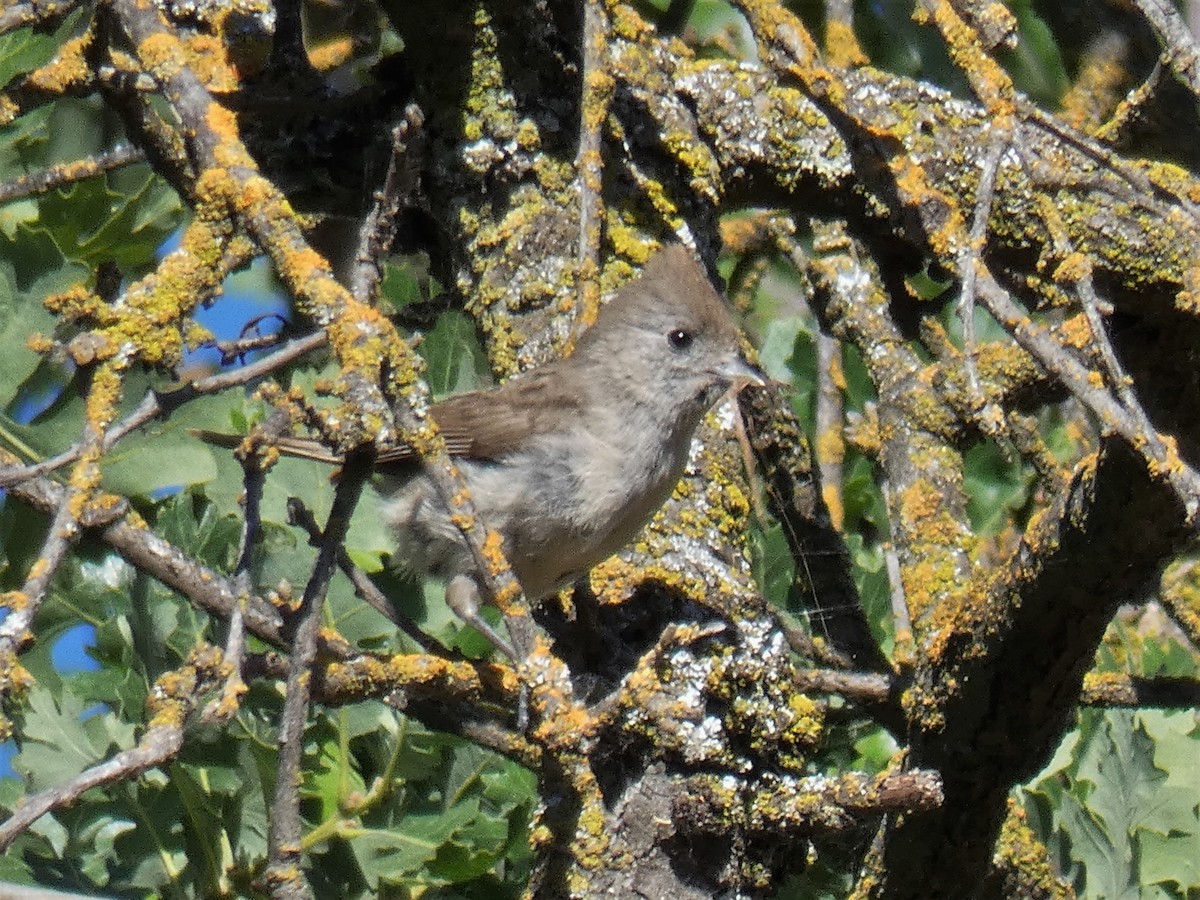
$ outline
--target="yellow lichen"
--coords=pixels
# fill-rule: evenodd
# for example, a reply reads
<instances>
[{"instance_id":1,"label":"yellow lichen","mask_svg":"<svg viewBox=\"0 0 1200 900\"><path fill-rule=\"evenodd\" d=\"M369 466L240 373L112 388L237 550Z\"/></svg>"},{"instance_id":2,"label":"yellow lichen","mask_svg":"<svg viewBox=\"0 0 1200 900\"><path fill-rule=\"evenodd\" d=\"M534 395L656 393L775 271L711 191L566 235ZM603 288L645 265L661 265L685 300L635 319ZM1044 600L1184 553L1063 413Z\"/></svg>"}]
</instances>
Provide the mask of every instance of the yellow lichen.
<instances>
[{"instance_id":1,"label":"yellow lichen","mask_svg":"<svg viewBox=\"0 0 1200 900\"><path fill-rule=\"evenodd\" d=\"M1093 339L1092 331L1085 315L1081 313L1063 321L1059 329L1063 343L1067 346L1079 349L1088 347Z\"/></svg>"}]
</instances>

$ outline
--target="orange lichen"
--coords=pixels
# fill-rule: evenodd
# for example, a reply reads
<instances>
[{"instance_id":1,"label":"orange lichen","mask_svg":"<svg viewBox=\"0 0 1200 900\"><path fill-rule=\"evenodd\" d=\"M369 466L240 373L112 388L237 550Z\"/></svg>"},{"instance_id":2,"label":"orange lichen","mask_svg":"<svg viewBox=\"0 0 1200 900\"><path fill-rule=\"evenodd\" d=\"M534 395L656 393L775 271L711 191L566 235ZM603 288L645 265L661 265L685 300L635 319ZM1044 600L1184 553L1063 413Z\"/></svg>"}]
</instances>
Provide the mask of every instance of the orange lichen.
<instances>
[{"instance_id":1,"label":"orange lichen","mask_svg":"<svg viewBox=\"0 0 1200 900\"><path fill-rule=\"evenodd\" d=\"M44 558L38 558L29 569L27 576L27 580L36 580L40 579L45 575L49 568L49 562Z\"/></svg>"},{"instance_id":2,"label":"orange lichen","mask_svg":"<svg viewBox=\"0 0 1200 900\"><path fill-rule=\"evenodd\" d=\"M943 194L931 187L925 169L909 156L900 156L888 163L905 205L915 208L929 207L939 210L938 220L928 235L931 249L943 258L956 258L961 244L966 235L965 224L959 209L950 203Z\"/></svg>"},{"instance_id":3,"label":"orange lichen","mask_svg":"<svg viewBox=\"0 0 1200 900\"><path fill-rule=\"evenodd\" d=\"M870 61L859 44L852 28L848 22L838 19L830 19L827 24L825 38L827 57L831 65L838 67L848 67L864 65Z\"/></svg>"},{"instance_id":4,"label":"orange lichen","mask_svg":"<svg viewBox=\"0 0 1200 900\"><path fill-rule=\"evenodd\" d=\"M182 48L177 38L165 31L149 36L138 45L137 54L144 68L158 81L165 82L177 76L185 69L186 61L182 53Z\"/></svg>"},{"instance_id":5,"label":"orange lichen","mask_svg":"<svg viewBox=\"0 0 1200 900\"><path fill-rule=\"evenodd\" d=\"M347 33L312 44L308 48L308 57L314 68L322 72L328 72L340 66L353 61L355 53L360 49L354 35Z\"/></svg>"},{"instance_id":6,"label":"orange lichen","mask_svg":"<svg viewBox=\"0 0 1200 900\"><path fill-rule=\"evenodd\" d=\"M349 662L332 662L325 670L322 681L325 690L356 697L376 696L391 690L439 684L444 688L452 687L457 696L476 696L483 687L473 665L424 654L400 654L386 658L363 656Z\"/></svg>"},{"instance_id":7,"label":"orange lichen","mask_svg":"<svg viewBox=\"0 0 1200 900\"><path fill-rule=\"evenodd\" d=\"M939 601L957 594L960 587L960 574L957 553L952 549L931 545L920 547L921 555L908 563L902 570L902 581L910 616L915 621L943 607ZM936 652L931 646L929 653L932 659Z\"/></svg>"},{"instance_id":8,"label":"orange lichen","mask_svg":"<svg viewBox=\"0 0 1200 900\"><path fill-rule=\"evenodd\" d=\"M542 722L532 735L536 743L552 751L559 751L577 747L581 737L593 731L594 721L582 704L567 702L567 698L556 692L552 704L556 709L556 714ZM550 688L539 688L538 692L543 693Z\"/></svg>"},{"instance_id":9,"label":"orange lichen","mask_svg":"<svg viewBox=\"0 0 1200 900\"><path fill-rule=\"evenodd\" d=\"M1026 813L1014 799L1008 798L1008 814L1003 824L996 846L994 865L998 871L1007 873L1004 880L1022 896L1072 898L1076 895L1073 888L1056 874L1047 848L1028 824Z\"/></svg>"},{"instance_id":10,"label":"orange lichen","mask_svg":"<svg viewBox=\"0 0 1200 900\"><path fill-rule=\"evenodd\" d=\"M1090 275L1093 267L1091 258L1087 255L1078 251L1069 254L1058 264L1053 273L1054 280L1073 284Z\"/></svg>"},{"instance_id":11,"label":"orange lichen","mask_svg":"<svg viewBox=\"0 0 1200 900\"><path fill-rule=\"evenodd\" d=\"M900 502L900 515L906 521L914 524L931 518L941 510L944 499L943 495L932 483L925 479L917 479L901 493Z\"/></svg>"},{"instance_id":12,"label":"orange lichen","mask_svg":"<svg viewBox=\"0 0 1200 900\"><path fill-rule=\"evenodd\" d=\"M504 564L504 556L503 537L499 532L493 529L489 529L484 541L483 549L490 565L498 567Z\"/></svg>"},{"instance_id":13,"label":"orange lichen","mask_svg":"<svg viewBox=\"0 0 1200 900\"><path fill-rule=\"evenodd\" d=\"M927 0L927 5L919 7L919 16L929 12L944 38L952 59L966 75L974 91L994 119L1010 119L1016 112L1015 89L1007 73L984 49L977 33L961 19L951 3L946 0Z\"/></svg>"},{"instance_id":14,"label":"orange lichen","mask_svg":"<svg viewBox=\"0 0 1200 900\"><path fill-rule=\"evenodd\" d=\"M230 167L243 166L252 164L240 143L239 132L236 115L217 102L211 102L206 106L205 121L208 127L219 142L213 153L219 166Z\"/></svg>"},{"instance_id":15,"label":"orange lichen","mask_svg":"<svg viewBox=\"0 0 1200 900\"><path fill-rule=\"evenodd\" d=\"M0 126L4 126L9 124L20 114L21 110L17 103L7 96L0 96Z\"/></svg>"},{"instance_id":16,"label":"orange lichen","mask_svg":"<svg viewBox=\"0 0 1200 900\"><path fill-rule=\"evenodd\" d=\"M1088 347L1094 339L1090 326L1085 315L1081 313L1064 320L1059 329L1064 345L1079 349Z\"/></svg>"},{"instance_id":17,"label":"orange lichen","mask_svg":"<svg viewBox=\"0 0 1200 900\"><path fill-rule=\"evenodd\" d=\"M25 83L27 87L53 94L62 94L72 86L82 84L90 77L91 71L86 55L93 39L93 32L89 31L83 35L65 42L60 48L52 61L27 76Z\"/></svg>"},{"instance_id":18,"label":"orange lichen","mask_svg":"<svg viewBox=\"0 0 1200 900\"><path fill-rule=\"evenodd\" d=\"M204 34L194 34L189 36L183 45L188 63L188 67L208 90L219 92L231 92L238 89L240 80L239 72L231 63L228 56L228 49L224 41L217 37Z\"/></svg>"},{"instance_id":19,"label":"orange lichen","mask_svg":"<svg viewBox=\"0 0 1200 900\"><path fill-rule=\"evenodd\" d=\"M23 610L28 606L29 598L26 592L18 590L12 590L0 594L0 609L6 609L13 612L19 612Z\"/></svg>"},{"instance_id":20,"label":"orange lichen","mask_svg":"<svg viewBox=\"0 0 1200 900\"><path fill-rule=\"evenodd\" d=\"M1179 455L1177 439L1172 435L1159 435L1158 439L1164 451L1163 458L1151 458L1148 463L1148 468L1152 477L1159 478L1169 477L1182 471L1185 465Z\"/></svg>"}]
</instances>

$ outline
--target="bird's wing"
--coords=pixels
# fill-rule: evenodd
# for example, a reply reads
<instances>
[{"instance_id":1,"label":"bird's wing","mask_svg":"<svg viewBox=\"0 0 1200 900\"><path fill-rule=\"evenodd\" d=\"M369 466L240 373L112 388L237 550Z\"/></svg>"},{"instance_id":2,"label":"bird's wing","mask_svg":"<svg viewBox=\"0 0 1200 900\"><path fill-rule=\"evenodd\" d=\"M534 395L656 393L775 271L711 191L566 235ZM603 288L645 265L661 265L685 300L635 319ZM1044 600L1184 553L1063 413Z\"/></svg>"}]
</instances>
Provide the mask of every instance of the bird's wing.
<instances>
[{"instance_id":1,"label":"bird's wing","mask_svg":"<svg viewBox=\"0 0 1200 900\"><path fill-rule=\"evenodd\" d=\"M572 389L564 382L561 361L557 360L535 369L493 390L451 396L433 405L430 411L442 432L452 455L479 460L493 460L504 457L520 447L530 435L561 429L564 423L583 413L579 388Z\"/></svg>"}]
</instances>

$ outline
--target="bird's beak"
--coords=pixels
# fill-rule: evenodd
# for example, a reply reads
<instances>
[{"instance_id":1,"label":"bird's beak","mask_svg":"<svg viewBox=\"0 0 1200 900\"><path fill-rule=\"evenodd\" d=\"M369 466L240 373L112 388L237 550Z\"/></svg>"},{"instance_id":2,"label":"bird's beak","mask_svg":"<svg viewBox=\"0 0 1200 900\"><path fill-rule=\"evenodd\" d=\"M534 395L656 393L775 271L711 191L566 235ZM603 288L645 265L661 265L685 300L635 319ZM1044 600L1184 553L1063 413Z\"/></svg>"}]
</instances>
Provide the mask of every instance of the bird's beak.
<instances>
[{"instance_id":1,"label":"bird's beak","mask_svg":"<svg viewBox=\"0 0 1200 900\"><path fill-rule=\"evenodd\" d=\"M749 385L764 386L768 379L759 369L748 362L739 353L722 364L720 372L721 377L730 383L735 392Z\"/></svg>"}]
</instances>

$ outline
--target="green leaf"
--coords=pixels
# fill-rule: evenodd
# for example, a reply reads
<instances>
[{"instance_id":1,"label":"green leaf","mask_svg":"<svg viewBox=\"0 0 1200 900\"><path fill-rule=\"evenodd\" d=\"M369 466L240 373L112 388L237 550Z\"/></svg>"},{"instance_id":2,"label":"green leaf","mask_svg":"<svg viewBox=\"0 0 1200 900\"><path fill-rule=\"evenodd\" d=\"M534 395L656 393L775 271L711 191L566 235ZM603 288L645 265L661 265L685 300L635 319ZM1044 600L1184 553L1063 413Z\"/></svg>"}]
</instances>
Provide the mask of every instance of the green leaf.
<instances>
[{"instance_id":1,"label":"green leaf","mask_svg":"<svg viewBox=\"0 0 1200 900\"><path fill-rule=\"evenodd\" d=\"M1197 732L1192 713L1084 711L1077 728L1060 747L1044 772L1025 791L1027 808L1034 808L1041 820L1049 849L1058 856L1061 868L1073 875L1081 896L1096 897L1190 896L1200 882L1195 864L1183 861L1197 860L1197 811L1200 807L1200 782L1195 773Z\"/></svg>"},{"instance_id":2,"label":"green leaf","mask_svg":"<svg viewBox=\"0 0 1200 900\"><path fill-rule=\"evenodd\" d=\"M1115 840L1105 827L1104 822L1089 811L1086 805L1072 794L1063 797L1057 814L1063 828L1071 837L1071 854L1081 865L1082 877L1086 886L1085 896L1134 898L1136 889L1130 866L1132 860L1128 843L1118 835Z\"/></svg>"},{"instance_id":3,"label":"green leaf","mask_svg":"<svg viewBox=\"0 0 1200 900\"><path fill-rule=\"evenodd\" d=\"M106 757L117 751L127 749L135 744L135 728L131 723L123 722L110 712L104 712L86 715L83 722L83 726L99 756Z\"/></svg>"},{"instance_id":4,"label":"green leaf","mask_svg":"<svg viewBox=\"0 0 1200 900\"><path fill-rule=\"evenodd\" d=\"M860 521L864 521L885 534L888 527L888 511L882 492L875 480L872 463L860 455L852 454L847 457L847 462L844 468L843 487L843 499L845 506L845 518L848 531L856 529Z\"/></svg>"},{"instance_id":5,"label":"green leaf","mask_svg":"<svg viewBox=\"0 0 1200 900\"><path fill-rule=\"evenodd\" d=\"M474 324L469 318L457 311L449 311L439 317L434 329L427 333L419 348L428 365L427 380L434 397L439 397L472 389L478 386L482 377L488 370L486 359L479 344Z\"/></svg>"},{"instance_id":6,"label":"green leaf","mask_svg":"<svg viewBox=\"0 0 1200 900\"><path fill-rule=\"evenodd\" d=\"M41 838L53 853L56 859L63 859L69 840L69 833L54 812L42 816L30 826L29 833L36 835Z\"/></svg>"},{"instance_id":7,"label":"green leaf","mask_svg":"<svg viewBox=\"0 0 1200 900\"><path fill-rule=\"evenodd\" d=\"M137 827L121 834L114 842L119 863L109 886L113 892L135 889L157 893L165 886L179 884L189 867L188 848L185 840L186 814L179 794L163 769L151 769L135 782L127 785L120 794L122 810Z\"/></svg>"},{"instance_id":8,"label":"green leaf","mask_svg":"<svg viewBox=\"0 0 1200 900\"><path fill-rule=\"evenodd\" d=\"M865 735L854 742L854 748L858 757L849 767L858 770L865 770L869 772L880 772L895 760L898 746L894 737L884 728L878 727L871 730Z\"/></svg>"},{"instance_id":9,"label":"green leaf","mask_svg":"<svg viewBox=\"0 0 1200 900\"><path fill-rule=\"evenodd\" d=\"M224 870L229 857L229 840L225 830L224 810L207 789L206 771L178 762L170 766L172 788L178 792L180 800L186 812L186 835L188 839L189 874L197 884L206 888L205 893L216 892L224 879Z\"/></svg>"},{"instance_id":10,"label":"green leaf","mask_svg":"<svg viewBox=\"0 0 1200 900\"><path fill-rule=\"evenodd\" d=\"M0 131L0 177L7 179L22 175L31 167L39 167L44 164L45 150L49 141L53 107L46 105L32 109ZM31 198L0 205L0 234L11 237L19 222L37 221L37 200Z\"/></svg>"},{"instance_id":11,"label":"green leaf","mask_svg":"<svg viewBox=\"0 0 1200 900\"><path fill-rule=\"evenodd\" d=\"M218 472L213 450L187 434L179 423L171 422L123 442L100 460L104 489L123 495L149 497L165 489L186 487L207 482L217 477Z\"/></svg>"},{"instance_id":12,"label":"green leaf","mask_svg":"<svg viewBox=\"0 0 1200 900\"><path fill-rule=\"evenodd\" d=\"M796 345L807 324L804 316L783 316L770 319L764 331L759 352L763 370L772 378L785 379L789 377L791 370L789 365Z\"/></svg>"},{"instance_id":13,"label":"green leaf","mask_svg":"<svg viewBox=\"0 0 1200 900\"><path fill-rule=\"evenodd\" d=\"M344 741L348 740L340 726L340 710L321 716L318 723L309 727L306 732L306 748L314 748L307 753L302 794L305 798L318 801L319 809L311 814L318 822L338 818L348 795L363 795L367 786L353 759L347 755Z\"/></svg>"},{"instance_id":14,"label":"green leaf","mask_svg":"<svg viewBox=\"0 0 1200 900\"><path fill-rule=\"evenodd\" d=\"M16 853L11 851L0 856L0 881L21 884L35 884L34 877L28 864Z\"/></svg>"},{"instance_id":15,"label":"green leaf","mask_svg":"<svg viewBox=\"0 0 1200 900\"><path fill-rule=\"evenodd\" d=\"M1166 776L1155 803L1137 833L1142 883L1172 885L1172 893L1188 897L1200 890L1200 779L1195 762L1200 745L1200 730L1191 711L1168 712L1141 711L1136 720L1153 744L1154 767Z\"/></svg>"},{"instance_id":16,"label":"green leaf","mask_svg":"<svg viewBox=\"0 0 1200 900\"><path fill-rule=\"evenodd\" d=\"M954 282L950 280L940 280L931 276L927 267L919 271L909 275L905 279L906 284L919 300L928 301L936 300L944 295Z\"/></svg>"},{"instance_id":17,"label":"green leaf","mask_svg":"<svg viewBox=\"0 0 1200 900\"><path fill-rule=\"evenodd\" d=\"M351 848L368 883L374 890L380 882L421 884L432 882L430 876L420 874L425 865L433 860L444 845L468 826L478 815L478 802L472 799L441 813L407 815L385 828L357 828L346 833L351 839Z\"/></svg>"},{"instance_id":18,"label":"green leaf","mask_svg":"<svg viewBox=\"0 0 1200 900\"><path fill-rule=\"evenodd\" d=\"M960 95L967 96L969 90L961 75L950 60L943 43L933 27L922 27L911 19L912 6L898 3L871 3L856 9L855 30L865 51L875 66L901 75L918 76L938 84L957 87Z\"/></svg>"},{"instance_id":19,"label":"green leaf","mask_svg":"<svg viewBox=\"0 0 1200 900\"><path fill-rule=\"evenodd\" d=\"M45 687L35 686L28 693L21 732L22 751L13 758L13 768L27 777L30 790L36 791L59 785L75 776L102 758L83 725L84 703L67 691L57 700Z\"/></svg>"},{"instance_id":20,"label":"green leaf","mask_svg":"<svg viewBox=\"0 0 1200 900\"><path fill-rule=\"evenodd\" d=\"M893 634L893 617L891 587L886 568L883 548L877 544L866 544L860 535L847 535L847 544L852 560L852 574L858 590L860 602L875 633L885 644L885 651L890 648L890 641Z\"/></svg>"},{"instance_id":21,"label":"green leaf","mask_svg":"<svg viewBox=\"0 0 1200 900\"><path fill-rule=\"evenodd\" d=\"M480 778L484 791L484 795L493 808L506 814L521 810L528 812L536 796L537 786L536 776L528 770L504 758L493 756L496 768L482 774Z\"/></svg>"},{"instance_id":22,"label":"green leaf","mask_svg":"<svg viewBox=\"0 0 1200 900\"><path fill-rule=\"evenodd\" d=\"M57 320L41 305L45 297L83 281L87 275L86 269L74 263L69 263L45 232L18 227L12 239L0 231L0 340L5 350L0 355L0 410L5 410L42 363L42 357L27 347L27 341L32 334L52 334ZM53 370L55 380L61 383L64 379L57 365Z\"/></svg>"},{"instance_id":23,"label":"green leaf","mask_svg":"<svg viewBox=\"0 0 1200 900\"><path fill-rule=\"evenodd\" d=\"M447 744L453 744L455 740L428 730L412 720L403 718L404 727L401 733L402 743L397 758L395 769L396 776L407 782L427 781L435 777L442 767L447 750Z\"/></svg>"},{"instance_id":24,"label":"green leaf","mask_svg":"<svg viewBox=\"0 0 1200 900\"><path fill-rule=\"evenodd\" d=\"M47 517L20 503L6 502L0 504L0 584L5 589L16 588L24 582L24 574L40 554L47 522Z\"/></svg>"},{"instance_id":25,"label":"green leaf","mask_svg":"<svg viewBox=\"0 0 1200 900\"><path fill-rule=\"evenodd\" d=\"M118 861L115 843L120 836L137 828L135 823L125 819L117 819L107 815L101 815L81 830L78 843L91 848L91 852L84 853L81 871L98 886L105 886L109 881L109 865Z\"/></svg>"},{"instance_id":26,"label":"green leaf","mask_svg":"<svg viewBox=\"0 0 1200 900\"><path fill-rule=\"evenodd\" d=\"M753 543L755 578L764 596L779 608L788 608L788 597L793 585L796 567L782 527L777 524L757 533Z\"/></svg>"},{"instance_id":27,"label":"green leaf","mask_svg":"<svg viewBox=\"0 0 1200 900\"><path fill-rule=\"evenodd\" d=\"M507 844L508 823L502 818L480 814L440 847L428 867L434 879L450 883L463 883L482 876L493 868Z\"/></svg>"},{"instance_id":28,"label":"green leaf","mask_svg":"<svg viewBox=\"0 0 1200 900\"><path fill-rule=\"evenodd\" d=\"M136 167L141 176L124 191L113 190L106 179L96 178L76 183L43 198L40 205L40 221L69 258L83 262L91 267L104 262L114 262L123 269L139 273L154 261L159 244L179 225L178 200L166 185L145 166Z\"/></svg>"},{"instance_id":29,"label":"green leaf","mask_svg":"<svg viewBox=\"0 0 1200 900\"><path fill-rule=\"evenodd\" d=\"M1070 85L1065 63L1052 31L1034 8L1030 0L1015 0L1009 4L1017 19L1019 39L1014 50L1000 53L1004 64L1012 75L1017 88L1040 103L1051 106L1057 103Z\"/></svg>"},{"instance_id":30,"label":"green leaf","mask_svg":"<svg viewBox=\"0 0 1200 900\"><path fill-rule=\"evenodd\" d=\"M21 28L0 36L0 85L6 85L19 75L28 73L50 61L62 43L75 33L85 10L81 8L70 13L53 32L48 33L40 29Z\"/></svg>"},{"instance_id":31,"label":"green leaf","mask_svg":"<svg viewBox=\"0 0 1200 900\"><path fill-rule=\"evenodd\" d=\"M426 253L407 255L400 255L385 263L383 267L381 282L381 298L397 312L408 306L435 298L442 293L442 287L430 273L430 259Z\"/></svg>"},{"instance_id":32,"label":"green leaf","mask_svg":"<svg viewBox=\"0 0 1200 900\"><path fill-rule=\"evenodd\" d=\"M226 572L235 562L241 529L234 520L208 501L201 491L189 490L173 496L160 503L155 520L156 530L168 541L207 564Z\"/></svg>"},{"instance_id":33,"label":"green leaf","mask_svg":"<svg viewBox=\"0 0 1200 900\"><path fill-rule=\"evenodd\" d=\"M814 336L807 331L801 330L796 333L788 363L791 374L789 380L793 386L789 394L789 398L798 417L810 434L815 428L815 409L819 379L816 341Z\"/></svg>"},{"instance_id":34,"label":"green leaf","mask_svg":"<svg viewBox=\"0 0 1200 900\"><path fill-rule=\"evenodd\" d=\"M1157 800L1163 779L1150 762L1150 747L1144 736L1134 729L1131 713L1109 713L1086 746L1078 768L1077 779L1081 789L1077 793L1087 806L1072 811L1073 820L1092 841L1087 846L1091 851L1079 857L1086 867L1088 889L1106 896L1118 896L1124 892L1135 889L1138 882L1132 836L1138 822Z\"/></svg>"},{"instance_id":35,"label":"green leaf","mask_svg":"<svg viewBox=\"0 0 1200 900\"><path fill-rule=\"evenodd\" d=\"M708 53L712 53L718 48L733 47L741 59L752 58L756 51L753 36L736 10L722 0L697 0L687 21L689 30L694 30L698 41L708 44ZM727 55L721 51L720 56ZM665 7L671 4L661 4Z\"/></svg>"},{"instance_id":36,"label":"green leaf","mask_svg":"<svg viewBox=\"0 0 1200 900\"><path fill-rule=\"evenodd\" d=\"M410 267L391 263L384 263L381 283L381 296L397 311L423 300L419 277L411 271Z\"/></svg>"},{"instance_id":37,"label":"green leaf","mask_svg":"<svg viewBox=\"0 0 1200 900\"><path fill-rule=\"evenodd\" d=\"M380 701L368 700L339 708L339 727L349 739L375 735L381 732L393 734L397 731L397 713Z\"/></svg>"},{"instance_id":38,"label":"green leaf","mask_svg":"<svg viewBox=\"0 0 1200 900\"><path fill-rule=\"evenodd\" d=\"M1016 512L1026 504L1035 476L1031 469L1023 465L1015 458L1009 459L993 444L981 444L971 448L967 453L964 462L964 485L968 500L968 513L977 532L982 535L994 535L1010 524Z\"/></svg>"},{"instance_id":39,"label":"green leaf","mask_svg":"<svg viewBox=\"0 0 1200 900\"><path fill-rule=\"evenodd\" d=\"M1192 827L1185 831L1168 835L1145 830L1139 834L1140 864L1143 882L1147 884L1171 885L1171 896L1191 897L1200 889L1200 833Z\"/></svg>"}]
</instances>

